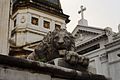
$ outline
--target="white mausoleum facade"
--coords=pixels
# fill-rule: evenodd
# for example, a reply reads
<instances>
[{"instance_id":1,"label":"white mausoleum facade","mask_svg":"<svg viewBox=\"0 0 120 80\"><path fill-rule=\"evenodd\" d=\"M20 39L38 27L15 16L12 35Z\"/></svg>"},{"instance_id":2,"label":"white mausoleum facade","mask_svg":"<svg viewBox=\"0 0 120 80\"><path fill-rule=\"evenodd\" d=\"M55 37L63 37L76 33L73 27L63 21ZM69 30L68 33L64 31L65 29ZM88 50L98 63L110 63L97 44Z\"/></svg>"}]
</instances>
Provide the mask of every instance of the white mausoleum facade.
<instances>
[{"instance_id":1,"label":"white mausoleum facade","mask_svg":"<svg viewBox=\"0 0 120 80\"><path fill-rule=\"evenodd\" d=\"M77 52L82 55L86 56L90 58L89 71L91 71L91 72L104 75L112 80L119 80L120 76L119 77L120 73L120 57L118 55L120 51L119 52L120 46L120 39L119 34L120 36L119 32L117 33L113 32L111 28L109 27L104 28L106 29L102 29L94 27L83 25L78 24L75 29L74 29L72 33L75 38L76 42L76 52Z\"/></svg>"}]
</instances>

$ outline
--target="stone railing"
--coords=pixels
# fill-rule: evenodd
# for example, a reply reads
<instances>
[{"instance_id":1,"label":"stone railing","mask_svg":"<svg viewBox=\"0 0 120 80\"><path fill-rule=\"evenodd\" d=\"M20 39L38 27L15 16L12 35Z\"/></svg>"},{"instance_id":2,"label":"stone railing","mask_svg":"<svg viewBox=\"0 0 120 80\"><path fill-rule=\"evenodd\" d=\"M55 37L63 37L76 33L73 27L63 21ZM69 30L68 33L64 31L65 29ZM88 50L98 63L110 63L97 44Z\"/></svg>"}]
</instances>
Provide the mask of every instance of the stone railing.
<instances>
[{"instance_id":1,"label":"stone railing","mask_svg":"<svg viewBox=\"0 0 120 80\"><path fill-rule=\"evenodd\" d=\"M70 69L62 67L49 64L41 62L31 61L23 59L11 57L9 56L0 55L0 80L42 80L40 79L45 80L52 80L63 79L67 80L65 79L80 80L107 80L104 76L100 75L93 74L91 73L78 71L73 69Z\"/></svg>"}]
</instances>

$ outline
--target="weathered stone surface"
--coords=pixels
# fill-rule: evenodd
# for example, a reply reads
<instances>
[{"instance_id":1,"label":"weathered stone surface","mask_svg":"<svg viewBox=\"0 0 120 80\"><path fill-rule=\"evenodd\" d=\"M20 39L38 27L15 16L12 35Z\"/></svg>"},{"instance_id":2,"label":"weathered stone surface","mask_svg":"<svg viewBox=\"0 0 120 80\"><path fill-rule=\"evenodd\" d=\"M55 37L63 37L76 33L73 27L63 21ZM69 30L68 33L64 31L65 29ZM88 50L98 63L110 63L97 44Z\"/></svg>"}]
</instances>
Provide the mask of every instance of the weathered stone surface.
<instances>
[{"instance_id":1,"label":"weathered stone surface","mask_svg":"<svg viewBox=\"0 0 120 80\"><path fill-rule=\"evenodd\" d=\"M107 80L104 76L100 75L92 74L87 72L83 72L72 69L70 69L58 66L53 65L40 62L30 61L22 59L12 57L8 56L0 55L0 79L3 80L51 80L51 77L56 79L57 80L58 77L58 80L61 79L76 80Z\"/></svg>"},{"instance_id":2,"label":"weathered stone surface","mask_svg":"<svg viewBox=\"0 0 120 80\"><path fill-rule=\"evenodd\" d=\"M84 72L86 69L86 72L89 64L89 59L81 55L80 55L76 52L75 51L75 43L74 38L71 33L70 33L65 29L60 29L56 28L53 32L49 32L43 39L40 43L35 49L33 53L32 53L26 58L29 60L38 60L42 62L46 62L50 63L52 61L57 58L63 58L63 60L65 61L61 61L61 63L63 62L64 65L66 61L66 65L63 66L65 67L69 68L67 67L74 69L83 71L82 70L83 68ZM71 66L72 65L74 66ZM80 67L82 68L79 68Z\"/></svg>"},{"instance_id":3,"label":"weathered stone surface","mask_svg":"<svg viewBox=\"0 0 120 80\"><path fill-rule=\"evenodd\" d=\"M11 67L5 68L1 68L0 66L0 80L51 80L51 76L49 75L36 73L32 73L28 71L21 70L10 68Z\"/></svg>"},{"instance_id":4,"label":"weathered stone surface","mask_svg":"<svg viewBox=\"0 0 120 80\"><path fill-rule=\"evenodd\" d=\"M86 70L86 69L82 67L84 66L78 65L80 64L74 65L70 64L67 62L62 58L58 58L54 59L51 63L57 66L65 67L66 68L73 69L85 72ZM87 72L88 72L88 71L87 70Z\"/></svg>"}]
</instances>

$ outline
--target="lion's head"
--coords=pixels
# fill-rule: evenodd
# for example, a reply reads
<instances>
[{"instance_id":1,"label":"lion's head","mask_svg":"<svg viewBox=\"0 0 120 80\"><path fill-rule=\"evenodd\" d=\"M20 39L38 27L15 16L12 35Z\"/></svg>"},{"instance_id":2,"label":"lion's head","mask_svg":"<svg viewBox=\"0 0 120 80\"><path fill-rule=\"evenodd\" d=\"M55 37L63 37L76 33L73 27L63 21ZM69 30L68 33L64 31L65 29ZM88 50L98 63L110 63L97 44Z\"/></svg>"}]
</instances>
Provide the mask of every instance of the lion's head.
<instances>
[{"instance_id":1,"label":"lion's head","mask_svg":"<svg viewBox=\"0 0 120 80\"><path fill-rule=\"evenodd\" d=\"M52 36L51 39L52 37L51 41L52 39L51 43L54 45L52 46L58 50L67 50L68 51L73 50L74 52L75 46L74 39L72 35L68 32L66 31L68 30L62 29L55 31L52 32Z\"/></svg>"}]
</instances>

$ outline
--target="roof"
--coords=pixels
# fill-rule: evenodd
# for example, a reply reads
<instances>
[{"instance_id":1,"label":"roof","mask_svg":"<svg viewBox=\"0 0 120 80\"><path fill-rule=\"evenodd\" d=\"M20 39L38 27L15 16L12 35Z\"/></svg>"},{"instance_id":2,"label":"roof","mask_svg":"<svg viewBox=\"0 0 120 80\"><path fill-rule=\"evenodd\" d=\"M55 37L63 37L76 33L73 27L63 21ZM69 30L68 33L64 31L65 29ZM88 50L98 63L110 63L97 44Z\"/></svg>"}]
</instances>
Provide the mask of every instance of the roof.
<instances>
[{"instance_id":1,"label":"roof","mask_svg":"<svg viewBox=\"0 0 120 80\"><path fill-rule=\"evenodd\" d=\"M70 17L68 15L64 14L62 9L61 6L60 1L58 0L13 0L13 12L12 10L13 14L19 9L27 8L31 8L44 11L48 13L50 13L56 15L60 17L65 18L65 22L68 23L69 23L70 20L68 18Z\"/></svg>"},{"instance_id":2,"label":"roof","mask_svg":"<svg viewBox=\"0 0 120 80\"><path fill-rule=\"evenodd\" d=\"M87 26L77 25L75 29L74 29L72 33L74 37L75 36L78 34L83 34L84 36L84 38L81 42L80 39L78 44L76 41L76 47L78 48L85 45L89 44L100 39L104 37L107 37L105 29L98 28L94 27ZM86 33L86 37L85 35ZM84 35L84 33L85 33L85 34ZM90 38L90 36L91 36L91 37ZM78 39L79 39L79 38L78 37Z\"/></svg>"},{"instance_id":3,"label":"roof","mask_svg":"<svg viewBox=\"0 0 120 80\"><path fill-rule=\"evenodd\" d=\"M34 2L41 3L42 2L44 4L48 4L54 6L55 5L61 9L61 5L59 0L13 0L13 4L15 4L19 2L20 3L30 2Z\"/></svg>"},{"instance_id":4,"label":"roof","mask_svg":"<svg viewBox=\"0 0 120 80\"><path fill-rule=\"evenodd\" d=\"M106 34L103 34L99 35L95 37L93 37L93 38L86 41L82 43L78 44L77 43L77 47L82 47L80 46L86 45L95 41L98 40L103 37L107 35Z\"/></svg>"},{"instance_id":5,"label":"roof","mask_svg":"<svg viewBox=\"0 0 120 80\"><path fill-rule=\"evenodd\" d=\"M60 9L61 7L60 0L45 0L47 1L53 4L59 5L58 6Z\"/></svg>"},{"instance_id":6,"label":"roof","mask_svg":"<svg viewBox=\"0 0 120 80\"><path fill-rule=\"evenodd\" d=\"M105 30L100 28L88 26L77 25L73 31L72 32L73 36L76 32L76 31L80 30L93 33L97 34L101 34L105 33Z\"/></svg>"}]
</instances>

